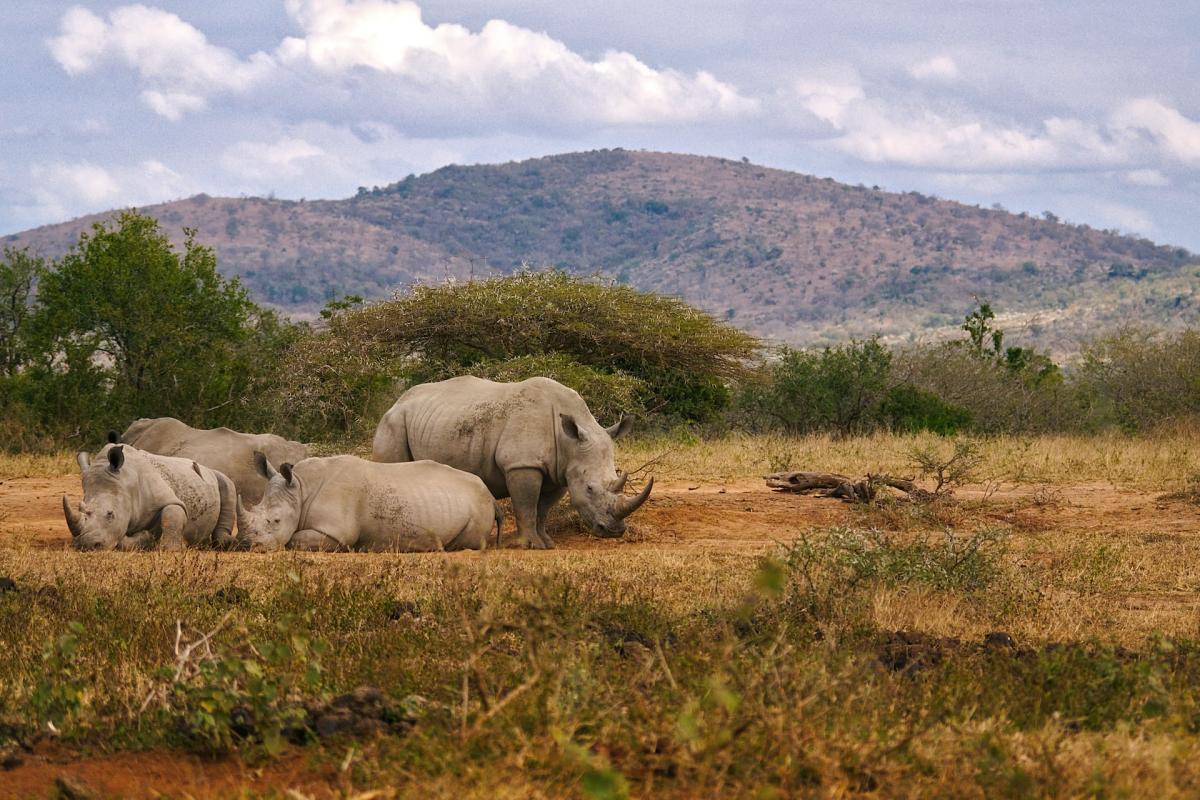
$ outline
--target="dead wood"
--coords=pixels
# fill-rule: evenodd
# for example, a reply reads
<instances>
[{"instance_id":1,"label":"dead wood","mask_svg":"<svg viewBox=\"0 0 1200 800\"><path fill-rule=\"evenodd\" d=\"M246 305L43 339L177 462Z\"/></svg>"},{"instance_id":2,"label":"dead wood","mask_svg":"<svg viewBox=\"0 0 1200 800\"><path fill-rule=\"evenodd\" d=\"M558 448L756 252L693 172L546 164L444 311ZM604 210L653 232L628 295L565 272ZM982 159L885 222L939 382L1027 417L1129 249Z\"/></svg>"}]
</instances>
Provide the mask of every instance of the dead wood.
<instances>
[{"instance_id":1,"label":"dead wood","mask_svg":"<svg viewBox=\"0 0 1200 800\"><path fill-rule=\"evenodd\" d=\"M926 500L932 498L934 494L916 486L912 479L896 477L884 474L878 475L868 475L864 478L858 479L835 473L797 471L793 472L779 472L764 476L768 487L781 491L800 493L821 492L823 496L838 498L851 502L872 502L878 497L880 488L888 487L899 490L913 500Z\"/></svg>"}]
</instances>

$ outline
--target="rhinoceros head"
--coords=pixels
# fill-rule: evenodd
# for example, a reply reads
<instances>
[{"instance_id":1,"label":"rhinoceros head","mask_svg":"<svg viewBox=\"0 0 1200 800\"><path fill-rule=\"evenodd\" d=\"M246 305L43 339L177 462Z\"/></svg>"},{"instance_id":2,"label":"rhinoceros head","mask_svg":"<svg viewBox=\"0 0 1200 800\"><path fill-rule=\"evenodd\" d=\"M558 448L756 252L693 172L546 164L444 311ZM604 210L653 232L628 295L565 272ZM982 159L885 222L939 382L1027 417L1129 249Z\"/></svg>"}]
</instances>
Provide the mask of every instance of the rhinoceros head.
<instances>
[{"instance_id":1,"label":"rhinoceros head","mask_svg":"<svg viewBox=\"0 0 1200 800\"><path fill-rule=\"evenodd\" d=\"M299 480L294 476L291 464L285 463L276 470L261 451L254 451L256 470L268 480L263 498L258 505L248 508L243 504L240 495L237 502L237 540L239 548L265 551L271 551L283 549L296 530L300 520L301 500Z\"/></svg>"},{"instance_id":2,"label":"rhinoceros head","mask_svg":"<svg viewBox=\"0 0 1200 800\"><path fill-rule=\"evenodd\" d=\"M125 537L133 511L133 485L136 481L131 468L125 464L124 446L108 446L101 454L106 456L104 461L92 465L86 452L81 452L76 456L81 472L84 500L74 509L68 498L63 495L63 508L73 547L80 550L109 550L120 547Z\"/></svg>"},{"instance_id":3,"label":"rhinoceros head","mask_svg":"<svg viewBox=\"0 0 1200 800\"><path fill-rule=\"evenodd\" d=\"M590 419L580 420L568 414L560 414L559 418L567 464L565 472L572 505L597 536L618 537L626 531L624 519L638 509L648 497L653 486L653 477L648 481L641 493L634 497L627 498L622 494L627 476L617 474L615 467L613 440L628 433L633 427L632 415L627 415L618 423L610 428L603 428Z\"/></svg>"}]
</instances>

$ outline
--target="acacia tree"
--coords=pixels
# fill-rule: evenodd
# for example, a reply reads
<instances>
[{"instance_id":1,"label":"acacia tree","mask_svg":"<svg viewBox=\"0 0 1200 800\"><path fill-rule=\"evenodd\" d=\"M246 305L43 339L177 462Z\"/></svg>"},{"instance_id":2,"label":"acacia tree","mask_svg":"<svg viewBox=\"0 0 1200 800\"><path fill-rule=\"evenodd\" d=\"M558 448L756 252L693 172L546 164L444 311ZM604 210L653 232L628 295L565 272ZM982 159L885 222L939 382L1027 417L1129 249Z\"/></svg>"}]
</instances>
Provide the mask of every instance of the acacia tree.
<instances>
[{"instance_id":1,"label":"acacia tree","mask_svg":"<svg viewBox=\"0 0 1200 800\"><path fill-rule=\"evenodd\" d=\"M65 396L72 407L49 408L52 416L76 416L82 424L105 414L128 417L167 414L201 422L210 411L232 404L250 354L246 350L257 326L257 311L236 279L226 281L217 272L214 252L196 241L194 231L185 229L183 252L178 252L153 218L128 211L109 224L97 223L40 282L36 313L30 324L40 353L42 384L54 394Z\"/></svg>"}]
</instances>

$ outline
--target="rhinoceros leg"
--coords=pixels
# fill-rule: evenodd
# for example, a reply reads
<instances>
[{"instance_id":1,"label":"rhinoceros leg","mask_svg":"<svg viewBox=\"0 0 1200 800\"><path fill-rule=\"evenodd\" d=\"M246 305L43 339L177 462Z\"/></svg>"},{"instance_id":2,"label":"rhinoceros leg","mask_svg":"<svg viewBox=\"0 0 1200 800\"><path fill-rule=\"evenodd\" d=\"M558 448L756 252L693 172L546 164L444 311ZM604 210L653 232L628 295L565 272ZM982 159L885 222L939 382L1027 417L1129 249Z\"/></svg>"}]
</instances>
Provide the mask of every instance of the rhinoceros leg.
<instances>
[{"instance_id":1,"label":"rhinoceros leg","mask_svg":"<svg viewBox=\"0 0 1200 800\"><path fill-rule=\"evenodd\" d=\"M539 537L547 548L553 548L555 545L546 530L547 519L551 510L561 499L566 493L566 489L555 489L542 493L538 502L536 530Z\"/></svg>"},{"instance_id":2,"label":"rhinoceros leg","mask_svg":"<svg viewBox=\"0 0 1200 800\"><path fill-rule=\"evenodd\" d=\"M287 543L287 548L296 550L328 552L341 551L346 549L342 544L332 537L314 529L297 530Z\"/></svg>"},{"instance_id":3,"label":"rhinoceros leg","mask_svg":"<svg viewBox=\"0 0 1200 800\"><path fill-rule=\"evenodd\" d=\"M539 504L543 479L542 471L532 468L519 468L506 471L506 483L512 502L517 528L516 536L512 540L512 546L536 549L546 549L554 545L543 540L538 531Z\"/></svg>"},{"instance_id":4,"label":"rhinoceros leg","mask_svg":"<svg viewBox=\"0 0 1200 800\"><path fill-rule=\"evenodd\" d=\"M184 530L187 523L187 516L181 505L170 505L162 510L160 517L162 531L159 543L160 548L164 550L182 550L185 546Z\"/></svg>"}]
</instances>

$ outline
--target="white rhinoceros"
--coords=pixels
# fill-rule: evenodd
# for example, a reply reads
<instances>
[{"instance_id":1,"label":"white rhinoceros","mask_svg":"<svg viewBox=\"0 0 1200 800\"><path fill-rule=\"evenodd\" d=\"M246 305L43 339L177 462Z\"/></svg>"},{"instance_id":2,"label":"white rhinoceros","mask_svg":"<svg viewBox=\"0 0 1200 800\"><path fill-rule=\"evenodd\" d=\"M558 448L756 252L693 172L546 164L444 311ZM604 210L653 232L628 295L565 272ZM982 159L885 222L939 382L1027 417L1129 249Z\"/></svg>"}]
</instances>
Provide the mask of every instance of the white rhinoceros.
<instances>
[{"instance_id":1,"label":"white rhinoceros","mask_svg":"<svg viewBox=\"0 0 1200 800\"><path fill-rule=\"evenodd\" d=\"M138 419L130 425L120 437L119 441L151 453L190 459L226 475L232 480L239 494L248 502L259 502L267 483L255 469L253 453L259 450L275 463L298 462L309 456L306 445L271 434L251 434L238 432L227 428L195 429L173 417Z\"/></svg>"},{"instance_id":2,"label":"white rhinoceros","mask_svg":"<svg viewBox=\"0 0 1200 800\"><path fill-rule=\"evenodd\" d=\"M431 461L400 464L381 464L347 455L306 459L294 465L285 463L277 470L262 453L255 453L255 461L268 485L261 504L249 509L237 500L238 545L250 549L350 550L420 552L485 548L494 523L499 543L502 517L499 508L480 478Z\"/></svg>"},{"instance_id":3,"label":"white rhinoceros","mask_svg":"<svg viewBox=\"0 0 1200 800\"><path fill-rule=\"evenodd\" d=\"M615 537L624 534L626 518L646 501L653 485L652 477L637 497L623 497L625 478L615 471L613 440L633 429L630 414L609 429L599 425L578 393L551 379L538 377L514 383L501 383L465 376L417 386L405 392L377 425L373 447L373 459L386 463L430 459L479 476L496 498L511 497L517 526L517 544L538 549L554 547L544 527L549 510L569 490L572 505L598 536Z\"/></svg>"},{"instance_id":4,"label":"white rhinoceros","mask_svg":"<svg viewBox=\"0 0 1200 800\"><path fill-rule=\"evenodd\" d=\"M78 453L84 497L77 509L72 508L67 496L63 495L63 509L74 548L81 550L117 549L126 550L154 548L179 549L185 547L225 547L233 544L232 529L236 508L236 489L227 476L190 460L147 453L129 446L109 444L99 453L96 463L90 463L87 453Z\"/></svg>"}]
</instances>

